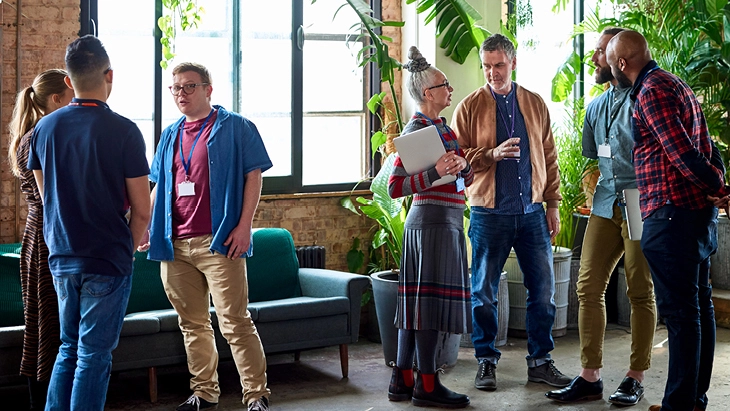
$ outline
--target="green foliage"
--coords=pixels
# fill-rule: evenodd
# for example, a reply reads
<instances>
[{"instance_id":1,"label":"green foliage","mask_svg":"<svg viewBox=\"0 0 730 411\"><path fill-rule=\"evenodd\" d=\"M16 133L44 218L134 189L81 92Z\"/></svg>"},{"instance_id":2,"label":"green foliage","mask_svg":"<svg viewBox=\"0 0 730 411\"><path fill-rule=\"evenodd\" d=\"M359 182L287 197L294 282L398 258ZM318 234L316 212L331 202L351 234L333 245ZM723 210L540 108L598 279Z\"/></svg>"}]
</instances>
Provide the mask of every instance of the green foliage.
<instances>
[{"instance_id":1,"label":"green foliage","mask_svg":"<svg viewBox=\"0 0 730 411\"><path fill-rule=\"evenodd\" d=\"M586 196L583 187L583 177L597 166L596 162L587 158L582 155L582 132L585 115L584 98L574 100L567 100L565 109L567 115L562 125L555 130L555 141L558 152L558 165L560 173L560 191L562 198L559 207L559 213L561 224L561 229L555 240L555 245L572 249L577 229L574 214L578 207L585 204Z\"/></svg>"},{"instance_id":2,"label":"green foliage","mask_svg":"<svg viewBox=\"0 0 730 411\"><path fill-rule=\"evenodd\" d=\"M474 23L483 17L464 0L406 0L406 4L417 3L416 9L419 14L428 12L425 21L425 25L435 20L436 28L436 37L442 39L438 46L445 50L445 55L450 57L455 62L463 64L473 49L478 50L482 43L490 34L486 29Z\"/></svg>"},{"instance_id":3,"label":"green foliage","mask_svg":"<svg viewBox=\"0 0 730 411\"><path fill-rule=\"evenodd\" d=\"M174 49L174 43L178 26L184 31L190 30L199 26L202 16L205 10L197 5L197 0L162 0L163 14L158 20L157 24L161 32L160 42L162 46L162 58L159 65L164 69L166 69L175 56Z\"/></svg>"},{"instance_id":4,"label":"green foliage","mask_svg":"<svg viewBox=\"0 0 730 411\"><path fill-rule=\"evenodd\" d=\"M379 271L396 268L400 269L400 263L404 228L407 212L410 207L410 197L393 199L388 195L388 179L394 167L395 155L389 155L380 170L371 183L372 199L357 197L354 203L350 195L340 200L342 206L359 215L363 214L376 222L373 228L374 232L371 247L375 250L380 250L379 255L371 253L371 263L377 262L373 267L372 263L369 272Z\"/></svg>"},{"instance_id":5,"label":"green foliage","mask_svg":"<svg viewBox=\"0 0 730 411\"><path fill-rule=\"evenodd\" d=\"M662 68L675 74L684 80L697 95L708 123L708 127L727 164L730 158L730 5L727 0L601 0L593 11L588 13L583 22L575 26L571 39L586 33L600 33L605 27L614 26L635 30L643 34L646 38L653 57ZM571 75L575 70L574 60L560 67L553 81L553 101L563 101L568 98L576 81ZM601 17L601 4L619 11L615 17ZM564 0L556 0L555 11L564 8ZM591 65L589 54L584 60L584 64Z\"/></svg>"}]
</instances>

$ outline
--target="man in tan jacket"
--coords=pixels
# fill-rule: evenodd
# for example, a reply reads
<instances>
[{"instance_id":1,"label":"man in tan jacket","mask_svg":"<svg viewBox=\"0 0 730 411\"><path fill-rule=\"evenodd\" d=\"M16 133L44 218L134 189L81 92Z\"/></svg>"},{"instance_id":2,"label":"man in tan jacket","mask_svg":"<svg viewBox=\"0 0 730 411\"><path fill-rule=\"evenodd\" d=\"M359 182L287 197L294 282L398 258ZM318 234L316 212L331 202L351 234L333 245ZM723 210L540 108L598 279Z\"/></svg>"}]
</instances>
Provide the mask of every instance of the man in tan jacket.
<instances>
[{"instance_id":1,"label":"man in tan jacket","mask_svg":"<svg viewBox=\"0 0 730 411\"><path fill-rule=\"evenodd\" d=\"M565 387L572 381L556 368L549 354L555 346L551 334L555 316L553 262L551 240L560 230L558 207L560 199L557 157L548 110L541 97L512 82L511 76L516 64L514 45L504 35L494 34L482 43L480 54L487 84L468 95L456 108L453 122L458 141L475 173L474 182L466 191L472 209L469 233L473 251L472 264L472 294L473 326L472 338L479 367L475 382L476 389L496 390L496 366L502 353L494 347L498 325L497 310L497 297L500 274L512 247L516 254L528 293L526 308L528 344L528 380L558 387Z\"/></svg>"}]
</instances>

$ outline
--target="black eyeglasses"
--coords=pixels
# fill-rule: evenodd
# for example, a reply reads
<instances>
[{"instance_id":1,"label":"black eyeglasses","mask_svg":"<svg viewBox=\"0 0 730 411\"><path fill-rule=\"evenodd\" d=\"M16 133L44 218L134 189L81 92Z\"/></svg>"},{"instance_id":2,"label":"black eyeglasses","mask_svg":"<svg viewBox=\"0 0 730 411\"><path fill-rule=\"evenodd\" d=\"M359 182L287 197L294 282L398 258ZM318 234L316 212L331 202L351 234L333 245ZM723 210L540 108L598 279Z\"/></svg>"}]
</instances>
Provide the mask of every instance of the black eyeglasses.
<instances>
[{"instance_id":1,"label":"black eyeglasses","mask_svg":"<svg viewBox=\"0 0 730 411\"><path fill-rule=\"evenodd\" d=\"M450 86L450 84L448 80L444 80L446 81L442 84L437 85L435 86L429 87L424 90L423 94L425 97L425 91L428 90L436 89L437 88L444 87L449 88Z\"/></svg>"},{"instance_id":2,"label":"black eyeglasses","mask_svg":"<svg viewBox=\"0 0 730 411\"><path fill-rule=\"evenodd\" d=\"M170 91L173 96L178 96L182 90L185 95L188 95L194 93L196 89L196 87L209 85L209 83L190 83L192 84L177 85L173 85L168 87Z\"/></svg>"}]
</instances>

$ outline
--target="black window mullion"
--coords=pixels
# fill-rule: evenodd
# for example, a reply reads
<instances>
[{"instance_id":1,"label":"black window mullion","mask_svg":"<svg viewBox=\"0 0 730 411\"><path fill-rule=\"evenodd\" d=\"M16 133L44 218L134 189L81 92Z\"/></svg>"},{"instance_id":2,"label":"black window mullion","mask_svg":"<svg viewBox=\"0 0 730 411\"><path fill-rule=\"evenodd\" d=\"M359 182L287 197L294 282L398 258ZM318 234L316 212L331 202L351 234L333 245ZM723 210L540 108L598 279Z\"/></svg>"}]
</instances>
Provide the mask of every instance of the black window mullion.
<instances>
[{"instance_id":1,"label":"black window mullion","mask_svg":"<svg viewBox=\"0 0 730 411\"><path fill-rule=\"evenodd\" d=\"M291 176L268 177L264 178L262 193L267 194L288 194L302 192L302 154L303 146L302 141L303 131L303 50L299 46L301 32L300 29L303 23L303 6L301 0L292 0L291 39L292 60L291 97ZM276 147L267 147L269 151L276 150Z\"/></svg>"},{"instance_id":2,"label":"black window mullion","mask_svg":"<svg viewBox=\"0 0 730 411\"><path fill-rule=\"evenodd\" d=\"M92 34L96 35L98 31L96 26L98 23L97 0L80 0L80 25L79 36L83 36L88 34Z\"/></svg>"}]
</instances>

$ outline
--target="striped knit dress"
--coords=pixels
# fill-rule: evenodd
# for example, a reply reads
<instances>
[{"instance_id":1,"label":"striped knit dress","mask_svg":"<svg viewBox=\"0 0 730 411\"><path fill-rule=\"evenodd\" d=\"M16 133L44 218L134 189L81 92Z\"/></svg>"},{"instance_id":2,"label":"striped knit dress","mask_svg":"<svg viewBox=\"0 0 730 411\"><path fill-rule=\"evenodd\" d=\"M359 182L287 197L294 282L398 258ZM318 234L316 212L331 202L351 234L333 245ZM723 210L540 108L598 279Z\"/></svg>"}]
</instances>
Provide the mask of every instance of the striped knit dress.
<instances>
[{"instance_id":1,"label":"striped knit dress","mask_svg":"<svg viewBox=\"0 0 730 411\"><path fill-rule=\"evenodd\" d=\"M23 351L20 374L31 378L35 377L39 381L49 381L60 343L60 332L57 297L48 263L48 250L43 237L43 207L40 195L32 170L26 169L32 130L22 137L17 153L18 163L21 169L20 186L26 200L28 212L21 250L20 271L24 306L25 324Z\"/></svg>"},{"instance_id":2,"label":"striped knit dress","mask_svg":"<svg viewBox=\"0 0 730 411\"><path fill-rule=\"evenodd\" d=\"M471 300L465 239L463 230L464 222L465 196L464 191L457 191L455 182L434 187L430 185L439 177L433 168L412 176L407 174L399 157L396 157L394 170L389 180L389 192L392 198L413 195L413 201L405 225L395 324L397 328L415 330L434 330L459 334L471 332ZM459 147L454 133L442 118L432 120L442 134L446 151L455 151L461 157L465 155ZM403 135L428 126L430 122L416 114L403 130ZM473 181L473 170L468 166L461 173L466 187Z\"/></svg>"}]
</instances>

